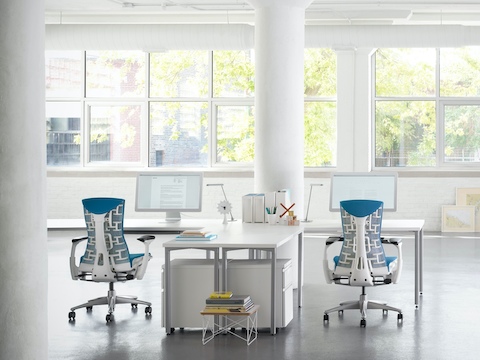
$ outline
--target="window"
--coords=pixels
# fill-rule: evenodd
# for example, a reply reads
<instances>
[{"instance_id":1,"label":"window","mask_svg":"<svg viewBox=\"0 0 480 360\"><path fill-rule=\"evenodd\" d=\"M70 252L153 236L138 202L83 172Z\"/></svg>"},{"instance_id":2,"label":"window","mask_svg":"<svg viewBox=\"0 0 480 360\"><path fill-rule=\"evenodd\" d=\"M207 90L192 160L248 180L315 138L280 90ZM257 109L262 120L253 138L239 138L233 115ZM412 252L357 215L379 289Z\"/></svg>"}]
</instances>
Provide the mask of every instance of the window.
<instances>
[{"instance_id":1,"label":"window","mask_svg":"<svg viewBox=\"0 0 480 360\"><path fill-rule=\"evenodd\" d=\"M145 95L145 53L137 51L86 51L86 97L90 98L101 97L140 97Z\"/></svg>"},{"instance_id":2,"label":"window","mask_svg":"<svg viewBox=\"0 0 480 360\"><path fill-rule=\"evenodd\" d=\"M203 167L207 165L208 149L207 135L208 129L208 104L205 102L152 102L150 105L150 140L149 163L149 167L176 166Z\"/></svg>"},{"instance_id":3,"label":"window","mask_svg":"<svg viewBox=\"0 0 480 360\"><path fill-rule=\"evenodd\" d=\"M140 127L142 110L141 105L131 105L127 104L111 105L104 105L97 104L93 105L89 105L89 128L88 132L89 144L89 154L88 161L91 163L103 162L122 163L140 163Z\"/></svg>"},{"instance_id":4,"label":"window","mask_svg":"<svg viewBox=\"0 0 480 360\"><path fill-rule=\"evenodd\" d=\"M208 79L208 51L169 51L167 52L150 54L150 97L175 98L192 98L207 97L209 84Z\"/></svg>"},{"instance_id":5,"label":"window","mask_svg":"<svg viewBox=\"0 0 480 360\"><path fill-rule=\"evenodd\" d=\"M309 167L327 167L336 166L337 139L336 104L336 55L334 51L329 49L305 49L304 72L304 94L305 98L304 115L305 138L304 147L304 166Z\"/></svg>"},{"instance_id":6,"label":"window","mask_svg":"<svg viewBox=\"0 0 480 360\"><path fill-rule=\"evenodd\" d=\"M46 140L47 146L47 165L52 166L81 166L81 106L79 102L48 102L46 105L46 114L47 136Z\"/></svg>"},{"instance_id":7,"label":"window","mask_svg":"<svg viewBox=\"0 0 480 360\"><path fill-rule=\"evenodd\" d=\"M218 51L194 50L147 52L138 51L46 51L47 123L47 161L49 166L106 166L191 167L254 166L254 136L255 54L253 50L224 50ZM306 49L305 54L305 165L313 167L335 166L336 156L336 57L333 51L325 49Z\"/></svg>"},{"instance_id":8,"label":"window","mask_svg":"<svg viewBox=\"0 0 480 360\"><path fill-rule=\"evenodd\" d=\"M432 167L470 165L480 162L480 138L477 134L480 129L479 117L480 113L480 47L466 47L464 48L429 49L379 49L375 56L375 161L376 167Z\"/></svg>"},{"instance_id":9,"label":"window","mask_svg":"<svg viewBox=\"0 0 480 360\"><path fill-rule=\"evenodd\" d=\"M45 57L45 75L46 97L51 98L59 97L63 98L74 97L81 97L83 94L83 53L80 51L47 51Z\"/></svg>"},{"instance_id":10,"label":"window","mask_svg":"<svg viewBox=\"0 0 480 360\"><path fill-rule=\"evenodd\" d=\"M213 97L250 97L254 96L254 87L255 83L254 76L254 50L246 51L213 51Z\"/></svg>"},{"instance_id":11,"label":"window","mask_svg":"<svg viewBox=\"0 0 480 360\"><path fill-rule=\"evenodd\" d=\"M217 130L216 145L216 155L215 162L220 163L239 163L237 164L253 163L254 157L254 107L250 105L216 105L216 126Z\"/></svg>"}]
</instances>

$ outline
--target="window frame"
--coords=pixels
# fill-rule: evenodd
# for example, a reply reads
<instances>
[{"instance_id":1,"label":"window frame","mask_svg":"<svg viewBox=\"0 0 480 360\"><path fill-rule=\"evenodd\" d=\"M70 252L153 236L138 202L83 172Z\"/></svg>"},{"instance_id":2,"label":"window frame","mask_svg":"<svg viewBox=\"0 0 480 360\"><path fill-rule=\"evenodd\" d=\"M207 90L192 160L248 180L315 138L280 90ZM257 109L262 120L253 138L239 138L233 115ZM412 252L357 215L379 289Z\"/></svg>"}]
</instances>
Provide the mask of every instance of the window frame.
<instances>
[{"instance_id":1,"label":"window frame","mask_svg":"<svg viewBox=\"0 0 480 360\"><path fill-rule=\"evenodd\" d=\"M208 170L229 170L252 171L254 167L254 162L225 162L217 161L217 146L218 142L217 127L217 112L218 106L255 106L255 96L237 97L213 97L213 68L214 50L208 50L208 95L204 97L151 97L150 92L150 74L151 70L150 63L150 57L153 52L144 52L145 59L144 70L145 79L144 83L145 89L142 96L134 97L87 97L87 50L80 50L82 62L81 67L82 74L80 95L76 97L61 98L57 97L46 98L46 102L79 102L81 111L80 128L81 139L80 148L80 163L74 166L64 165L57 166L47 165L47 171L78 171L104 168L106 171L117 170L138 170L142 168L155 170L166 169L179 169L179 166L163 166L157 167L149 165L150 137L150 107L153 102L206 102L208 106L208 147L207 164L197 167L203 171ZM140 137L140 147L139 161L132 162L120 161L90 161L91 108L97 106L122 106L139 105L141 109L140 129L137 129ZM304 103L315 102L334 102L337 108L337 97L335 93L335 96L322 96L304 97ZM335 162L335 166L305 166L305 171L329 171L337 166L337 159L331 159Z\"/></svg>"},{"instance_id":2,"label":"window frame","mask_svg":"<svg viewBox=\"0 0 480 360\"><path fill-rule=\"evenodd\" d=\"M445 106L452 105L476 105L480 106L480 97L455 97L441 96L440 87L440 52L442 48L437 47L435 59L435 95L429 96L376 96L376 52L380 49L376 49L371 56L371 110L372 140L371 146L372 150L370 157L373 170L381 171L390 170L409 172L418 171L426 171L471 170L477 170L480 166L480 162L445 162L445 152ZM435 159L437 163L433 166L401 166L386 167L376 166L376 107L377 101L431 101L435 102L436 143L436 154Z\"/></svg>"}]
</instances>

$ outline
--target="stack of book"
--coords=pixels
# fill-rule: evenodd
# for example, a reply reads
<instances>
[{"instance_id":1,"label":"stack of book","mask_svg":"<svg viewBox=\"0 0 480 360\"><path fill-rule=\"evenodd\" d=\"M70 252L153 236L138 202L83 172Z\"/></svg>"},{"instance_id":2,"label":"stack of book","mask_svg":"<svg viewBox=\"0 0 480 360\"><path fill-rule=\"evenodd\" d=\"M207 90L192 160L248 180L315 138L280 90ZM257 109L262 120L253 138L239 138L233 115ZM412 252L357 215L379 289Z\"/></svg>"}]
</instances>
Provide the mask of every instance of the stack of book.
<instances>
[{"instance_id":1,"label":"stack of book","mask_svg":"<svg viewBox=\"0 0 480 360\"><path fill-rule=\"evenodd\" d=\"M195 230L186 230L179 234L176 238L176 240L183 241L195 241L212 240L218 237L217 236L217 235L209 231Z\"/></svg>"},{"instance_id":2,"label":"stack of book","mask_svg":"<svg viewBox=\"0 0 480 360\"><path fill-rule=\"evenodd\" d=\"M233 295L232 292L213 292L210 296L206 301L205 311L226 312L247 312L253 308L254 304L250 296L251 295Z\"/></svg>"}]
</instances>

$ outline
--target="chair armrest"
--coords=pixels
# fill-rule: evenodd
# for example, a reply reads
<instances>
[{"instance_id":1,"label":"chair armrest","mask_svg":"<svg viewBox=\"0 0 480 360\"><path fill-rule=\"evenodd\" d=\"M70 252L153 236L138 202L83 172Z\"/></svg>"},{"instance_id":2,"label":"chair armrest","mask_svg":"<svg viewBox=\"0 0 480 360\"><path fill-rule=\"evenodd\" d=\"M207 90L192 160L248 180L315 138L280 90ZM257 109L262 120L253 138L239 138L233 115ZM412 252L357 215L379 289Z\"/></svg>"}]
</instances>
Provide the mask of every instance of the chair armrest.
<instances>
[{"instance_id":1,"label":"chair armrest","mask_svg":"<svg viewBox=\"0 0 480 360\"><path fill-rule=\"evenodd\" d=\"M88 236L78 236L80 237L76 237L72 239L72 243L76 244L77 243L82 241L88 239Z\"/></svg>"},{"instance_id":2,"label":"chair armrest","mask_svg":"<svg viewBox=\"0 0 480 360\"><path fill-rule=\"evenodd\" d=\"M151 235L143 235L140 237L136 239L142 242L144 242L150 240L154 240L155 238L155 236Z\"/></svg>"},{"instance_id":3,"label":"chair armrest","mask_svg":"<svg viewBox=\"0 0 480 360\"><path fill-rule=\"evenodd\" d=\"M155 236L151 235L143 235L136 239L140 241L145 244L143 245L145 246L144 251L144 255L141 264L138 268L136 273L136 277L139 281L140 280L144 277L148 263L149 260L151 256L149 253L149 248L150 244L155 238Z\"/></svg>"},{"instance_id":4,"label":"chair armrest","mask_svg":"<svg viewBox=\"0 0 480 360\"><path fill-rule=\"evenodd\" d=\"M334 243L339 241L343 241L345 239L341 236L330 236L332 237L328 237L326 241L326 245L328 246L333 244Z\"/></svg>"},{"instance_id":5,"label":"chair armrest","mask_svg":"<svg viewBox=\"0 0 480 360\"><path fill-rule=\"evenodd\" d=\"M400 238L391 238L387 239L382 237L381 240L383 244L387 244L398 245L402 243L402 239Z\"/></svg>"},{"instance_id":6,"label":"chair armrest","mask_svg":"<svg viewBox=\"0 0 480 360\"><path fill-rule=\"evenodd\" d=\"M402 239L400 238L389 238L387 239L382 237L381 240L382 244L390 244L394 246L396 248L397 252L397 264L395 268L393 269L392 274L392 281L393 283L397 283L400 279L401 274L403 266L402 244Z\"/></svg>"},{"instance_id":7,"label":"chair armrest","mask_svg":"<svg viewBox=\"0 0 480 360\"><path fill-rule=\"evenodd\" d=\"M79 268L76 264L75 253L77 245L81 242L88 239L88 236L80 236L72 239L72 243L70 259L70 266L71 276L73 280L77 280L79 277Z\"/></svg>"},{"instance_id":8,"label":"chair armrest","mask_svg":"<svg viewBox=\"0 0 480 360\"><path fill-rule=\"evenodd\" d=\"M328 247L336 242L341 242L345 239L341 236L332 236L326 239L323 258L323 270L326 283L329 284L333 282L333 270L329 268L328 253Z\"/></svg>"}]
</instances>

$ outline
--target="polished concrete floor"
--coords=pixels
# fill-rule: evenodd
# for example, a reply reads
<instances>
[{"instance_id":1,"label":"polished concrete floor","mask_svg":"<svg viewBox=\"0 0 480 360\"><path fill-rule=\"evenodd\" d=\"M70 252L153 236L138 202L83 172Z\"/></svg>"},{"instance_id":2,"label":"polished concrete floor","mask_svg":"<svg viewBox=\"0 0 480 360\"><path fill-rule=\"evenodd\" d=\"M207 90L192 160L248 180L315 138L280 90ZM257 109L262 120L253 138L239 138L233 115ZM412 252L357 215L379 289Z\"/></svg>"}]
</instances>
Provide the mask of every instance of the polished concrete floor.
<instances>
[{"instance_id":1,"label":"polished concrete floor","mask_svg":"<svg viewBox=\"0 0 480 360\"><path fill-rule=\"evenodd\" d=\"M119 305L115 312L115 321L107 324L105 320L106 306L94 308L92 312L78 310L75 322L68 322L69 308L91 298L105 295L109 285L71 281L68 264L71 238L82 233L57 231L49 233L49 359L93 359L97 360L158 359L262 359L409 359L435 360L480 359L480 282L480 239L472 235L442 236L431 234L425 234L424 289L420 309L414 309L413 280L414 276L413 237L404 237L404 270L399 284L368 289L369 298L380 299L403 309L404 317L403 322L397 323L396 312L383 316L381 311L369 309L366 328L359 327L360 315L356 310L345 311L342 317L332 313L328 324L323 323L323 311L344 300L356 300L361 289L325 284L321 262L325 237L305 237L305 264L304 307L298 308L295 301L294 318L288 327L279 330L276 336L270 335L268 330L260 331L258 339L249 346L231 335L220 336L203 346L201 340L201 331L197 329L178 330L167 336L162 326L160 273L163 260L162 242L171 239L172 235L158 236L151 249L153 257L144 280L115 285L118 294L133 294L152 302L153 313L150 318L145 317L143 305L134 313L128 305ZM185 251L182 256L199 257L202 253ZM133 243L130 247L135 251L139 245ZM134 235L129 235L130 245L134 240Z\"/></svg>"}]
</instances>

